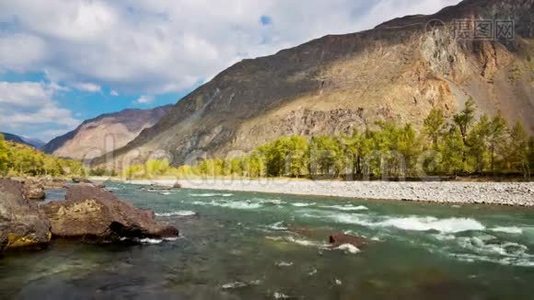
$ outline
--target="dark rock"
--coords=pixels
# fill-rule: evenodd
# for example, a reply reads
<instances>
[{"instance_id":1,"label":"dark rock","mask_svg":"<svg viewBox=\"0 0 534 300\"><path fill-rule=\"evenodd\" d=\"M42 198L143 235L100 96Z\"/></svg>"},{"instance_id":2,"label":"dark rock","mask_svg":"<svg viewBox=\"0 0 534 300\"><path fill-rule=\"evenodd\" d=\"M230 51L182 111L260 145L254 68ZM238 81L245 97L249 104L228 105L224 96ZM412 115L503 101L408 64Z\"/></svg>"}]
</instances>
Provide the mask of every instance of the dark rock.
<instances>
[{"instance_id":1,"label":"dark rock","mask_svg":"<svg viewBox=\"0 0 534 300\"><path fill-rule=\"evenodd\" d=\"M23 184L17 181L6 179L0 179L0 250L28 247L37 247L45 245L49 242L51 237L50 228L50 224L46 216L39 209L36 204L25 198Z\"/></svg>"},{"instance_id":2,"label":"dark rock","mask_svg":"<svg viewBox=\"0 0 534 300\"><path fill-rule=\"evenodd\" d=\"M174 184L172 188L175 189L181 189L182 187L183 186L179 183L178 182L174 183Z\"/></svg>"},{"instance_id":3,"label":"dark rock","mask_svg":"<svg viewBox=\"0 0 534 300\"><path fill-rule=\"evenodd\" d=\"M42 207L51 221L51 229L53 236L63 238L78 238L98 242L108 242L119 241L124 238L131 239L177 237L179 232L176 228L162 225L155 221L155 216L152 211L135 208L132 204L119 200L115 195L107 191L89 184L81 184L68 187L66 201L50 203Z\"/></svg>"},{"instance_id":4,"label":"dark rock","mask_svg":"<svg viewBox=\"0 0 534 300\"><path fill-rule=\"evenodd\" d=\"M336 248L340 246L345 244L349 244L354 246L360 249L364 247L368 244L367 240L361 237L346 234L342 233L336 233L329 236L329 244L330 242L332 248Z\"/></svg>"},{"instance_id":5,"label":"dark rock","mask_svg":"<svg viewBox=\"0 0 534 300\"><path fill-rule=\"evenodd\" d=\"M72 180L73 183L88 183L92 184L93 183L89 180L85 178L77 177L73 177Z\"/></svg>"}]
</instances>

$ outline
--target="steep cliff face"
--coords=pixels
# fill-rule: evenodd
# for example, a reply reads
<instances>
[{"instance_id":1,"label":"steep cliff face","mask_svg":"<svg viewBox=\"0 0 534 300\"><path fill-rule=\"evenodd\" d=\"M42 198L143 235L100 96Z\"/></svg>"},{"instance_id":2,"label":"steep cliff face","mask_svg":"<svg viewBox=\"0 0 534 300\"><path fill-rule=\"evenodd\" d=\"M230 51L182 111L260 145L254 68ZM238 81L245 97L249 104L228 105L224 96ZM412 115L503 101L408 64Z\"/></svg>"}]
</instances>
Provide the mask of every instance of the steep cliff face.
<instances>
[{"instance_id":1,"label":"steep cliff face","mask_svg":"<svg viewBox=\"0 0 534 300\"><path fill-rule=\"evenodd\" d=\"M423 119L433 107L440 107L452 115L470 97L474 98L481 112L493 114L499 111L511 122L522 121L530 132L534 132L534 77L532 57L534 53L534 0L499 1L493 0L467 0L454 7L449 7L431 16L418 15L393 20L380 25L372 30L347 35L327 36L271 56L243 61L231 67L177 103L169 114L153 127L145 130L128 145L114 152L114 161L106 161L102 158L95 160L95 164L112 163L126 164L133 160L142 160L155 151L168 154L177 165L200 156L236 154L249 151L259 145L282 135L299 134L308 135L341 133L373 125L376 120L393 120L421 125ZM515 20L515 35L514 39L458 39L457 19L467 20L470 24L479 19Z\"/></svg>"},{"instance_id":2,"label":"steep cliff face","mask_svg":"<svg viewBox=\"0 0 534 300\"><path fill-rule=\"evenodd\" d=\"M75 130L54 139L44 146L43 150L47 153L53 154L57 156L85 160L94 158L124 146L138 136L143 129L153 126L158 121L171 109L171 105L148 110L130 109L115 113L102 115L98 117L84 122Z\"/></svg>"}]
</instances>

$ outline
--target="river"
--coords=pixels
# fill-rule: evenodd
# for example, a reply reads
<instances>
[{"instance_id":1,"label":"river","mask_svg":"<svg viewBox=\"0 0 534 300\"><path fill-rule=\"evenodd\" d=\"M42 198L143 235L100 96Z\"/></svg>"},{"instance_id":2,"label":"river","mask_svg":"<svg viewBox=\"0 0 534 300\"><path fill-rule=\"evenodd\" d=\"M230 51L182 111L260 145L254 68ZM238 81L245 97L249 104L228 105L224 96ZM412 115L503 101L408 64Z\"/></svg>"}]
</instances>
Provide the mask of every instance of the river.
<instances>
[{"instance_id":1,"label":"river","mask_svg":"<svg viewBox=\"0 0 534 300\"><path fill-rule=\"evenodd\" d=\"M178 239L165 241L147 240L141 245L89 245L65 241L56 241L47 249L41 252L8 254L0 260L0 297L34 299L100 299L115 298L166 299L464 299L530 299L534 280L534 209L506 207L445 205L386 201L369 201L340 198L194 190L152 190L148 187L109 182L108 189L139 207L154 209L159 219L179 227L182 236ZM370 244L362 249L347 247L331 250L326 243L330 233L343 232L366 237ZM52 198L61 196L50 192Z\"/></svg>"}]
</instances>

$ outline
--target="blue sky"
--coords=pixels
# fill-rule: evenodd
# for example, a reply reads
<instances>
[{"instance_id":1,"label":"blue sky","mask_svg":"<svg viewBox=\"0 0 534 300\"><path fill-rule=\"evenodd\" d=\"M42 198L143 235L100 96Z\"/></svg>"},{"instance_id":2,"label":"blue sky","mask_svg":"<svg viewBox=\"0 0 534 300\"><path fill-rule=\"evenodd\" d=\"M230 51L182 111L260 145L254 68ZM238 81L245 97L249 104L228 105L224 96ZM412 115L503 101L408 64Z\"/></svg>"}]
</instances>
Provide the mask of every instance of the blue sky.
<instances>
[{"instance_id":1,"label":"blue sky","mask_svg":"<svg viewBox=\"0 0 534 300\"><path fill-rule=\"evenodd\" d=\"M432 13L448 5L456 4L460 0L307 0L229 0L225 1L209 0L117 0L113 1L93 0L28 0L6 1L0 0L0 130L26 136L47 140L73 129L86 119L128 108L150 108L175 102L229 66L243 59L267 55L324 35L354 32L370 28L391 18L418 13Z\"/></svg>"}]
</instances>

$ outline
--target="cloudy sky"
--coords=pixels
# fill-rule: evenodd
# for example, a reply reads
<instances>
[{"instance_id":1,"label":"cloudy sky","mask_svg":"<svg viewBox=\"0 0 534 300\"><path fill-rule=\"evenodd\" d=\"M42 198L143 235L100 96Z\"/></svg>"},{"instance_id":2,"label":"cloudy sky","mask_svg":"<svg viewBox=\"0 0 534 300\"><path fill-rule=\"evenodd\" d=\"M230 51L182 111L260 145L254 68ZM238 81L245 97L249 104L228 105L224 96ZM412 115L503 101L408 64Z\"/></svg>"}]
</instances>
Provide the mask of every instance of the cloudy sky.
<instances>
[{"instance_id":1,"label":"cloudy sky","mask_svg":"<svg viewBox=\"0 0 534 300\"><path fill-rule=\"evenodd\" d=\"M149 108L174 102L240 59L267 55L327 34L349 33L371 28L386 20L408 14L433 13L448 5L457 4L459 0L192 0L111 0L107 1L89 0L0 0L0 130L47 140L74 128L83 120L104 113L131 107Z\"/></svg>"}]
</instances>

